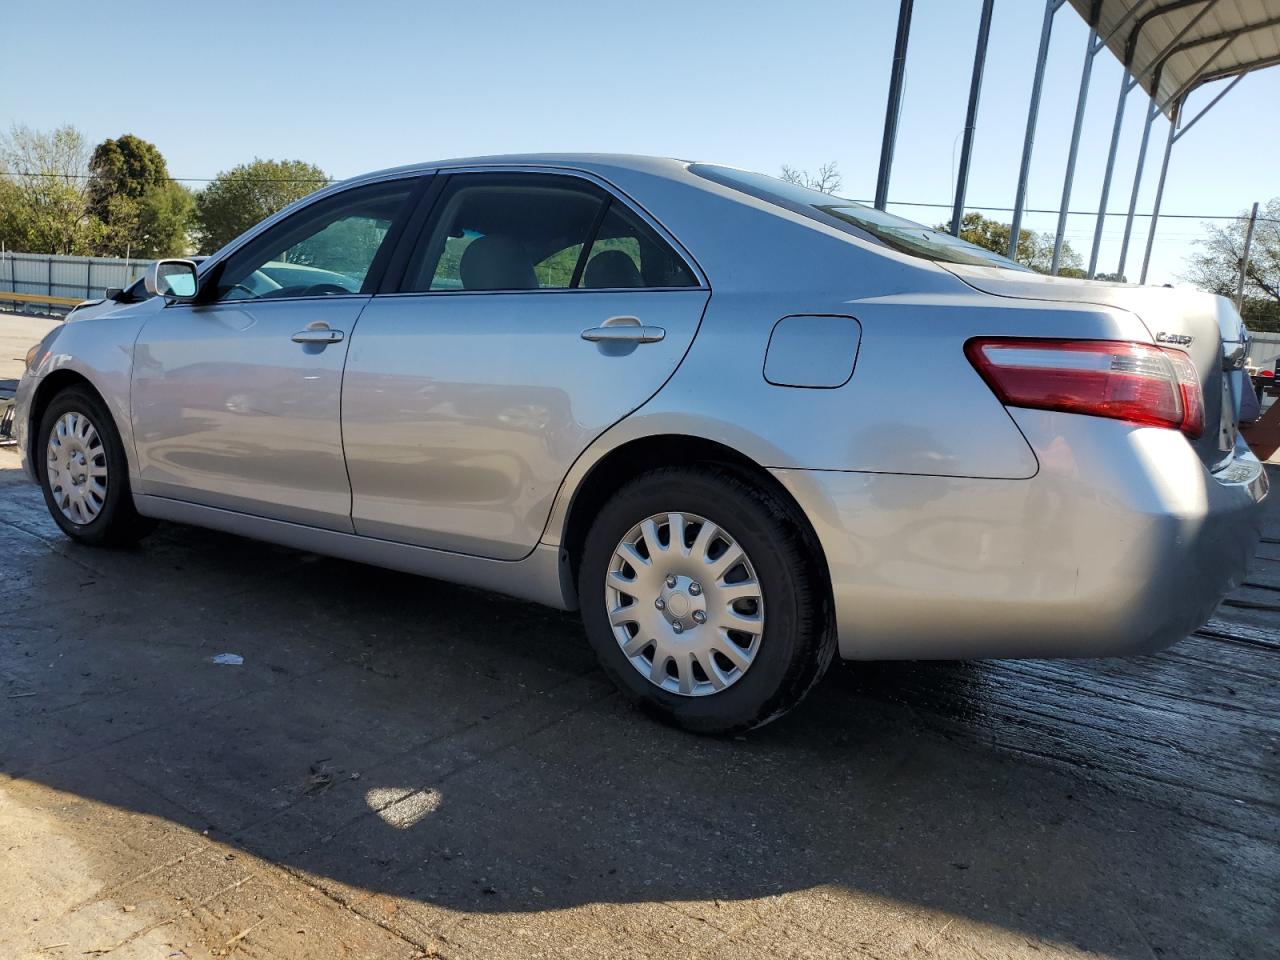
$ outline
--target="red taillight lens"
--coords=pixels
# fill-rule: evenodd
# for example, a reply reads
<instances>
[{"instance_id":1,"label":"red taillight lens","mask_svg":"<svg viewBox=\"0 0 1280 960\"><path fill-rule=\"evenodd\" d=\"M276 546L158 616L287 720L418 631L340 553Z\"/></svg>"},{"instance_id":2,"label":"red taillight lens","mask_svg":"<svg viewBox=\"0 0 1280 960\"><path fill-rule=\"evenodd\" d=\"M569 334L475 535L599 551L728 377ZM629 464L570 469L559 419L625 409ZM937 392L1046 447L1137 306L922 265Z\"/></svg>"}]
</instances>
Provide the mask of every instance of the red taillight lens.
<instances>
[{"instance_id":1,"label":"red taillight lens","mask_svg":"<svg viewBox=\"0 0 1280 960\"><path fill-rule=\"evenodd\" d=\"M1200 384L1194 367L1184 352L1135 342L1016 338L1012 339L973 339L966 344L966 355L1005 405L1070 412L1118 419L1138 424L1176 428L1193 437L1203 432L1204 407Z\"/></svg>"},{"instance_id":2,"label":"red taillight lens","mask_svg":"<svg viewBox=\"0 0 1280 960\"><path fill-rule=\"evenodd\" d=\"M1263 378L1275 378L1275 372L1270 370L1263 370L1257 375Z\"/></svg>"}]
</instances>

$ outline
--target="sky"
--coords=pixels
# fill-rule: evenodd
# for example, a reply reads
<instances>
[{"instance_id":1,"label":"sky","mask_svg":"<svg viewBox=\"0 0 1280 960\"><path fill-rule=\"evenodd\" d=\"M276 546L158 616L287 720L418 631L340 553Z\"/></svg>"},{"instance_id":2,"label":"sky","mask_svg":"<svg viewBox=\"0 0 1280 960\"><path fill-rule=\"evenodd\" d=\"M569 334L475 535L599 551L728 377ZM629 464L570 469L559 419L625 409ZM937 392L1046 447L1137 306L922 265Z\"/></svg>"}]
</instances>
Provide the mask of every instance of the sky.
<instances>
[{"instance_id":1,"label":"sky","mask_svg":"<svg viewBox=\"0 0 1280 960\"><path fill-rule=\"evenodd\" d=\"M220 0L200 6L132 0L9 3L2 18L9 41L0 64L0 129L16 123L44 130L72 123L93 143L130 132L158 145L175 177L206 178L253 157L307 160L339 178L397 164L479 154L537 151L631 152L715 161L776 175L783 164L810 169L835 160L843 176L842 194L860 200L874 195L898 4L888 0L796 0L790 1L552 0L534 6L517 0L312 2ZM889 209L929 224L949 219L947 210L893 204L899 202L951 204L981 0L916 0ZM1232 215L1280 193L1279 68L1248 76L1175 147L1162 209L1169 214ZM1012 206L1043 7L1039 0L997 0L968 190L968 206ZM1030 180L1028 207L1057 209L1088 30L1069 6L1057 14ZM1070 209L1096 209L1122 68L1106 50L1096 60ZM1148 282L1178 282L1203 222L1170 217L1161 221ZM1110 210L1126 210L1146 102L1138 90L1129 99ZM1167 126L1161 118L1155 128L1138 211L1150 211ZM1107 220L1099 270L1114 270L1124 217ZM1071 216L1067 239L1087 259L1095 218ZM1126 273L1135 280L1148 223L1139 219ZM1030 229L1053 231L1055 215L1034 214L1023 222ZM1208 87L1191 97L1191 112L1214 96Z\"/></svg>"}]
</instances>

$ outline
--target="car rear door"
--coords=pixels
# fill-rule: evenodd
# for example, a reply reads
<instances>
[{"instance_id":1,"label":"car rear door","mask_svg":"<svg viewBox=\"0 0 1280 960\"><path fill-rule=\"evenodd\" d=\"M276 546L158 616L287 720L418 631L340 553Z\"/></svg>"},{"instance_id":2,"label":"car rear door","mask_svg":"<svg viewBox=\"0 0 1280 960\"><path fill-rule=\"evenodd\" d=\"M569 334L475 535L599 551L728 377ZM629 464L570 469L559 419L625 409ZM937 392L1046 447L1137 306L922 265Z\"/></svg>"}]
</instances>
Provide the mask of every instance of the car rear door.
<instances>
[{"instance_id":1,"label":"car rear door","mask_svg":"<svg viewBox=\"0 0 1280 960\"><path fill-rule=\"evenodd\" d=\"M135 345L131 402L140 475L137 492L336 530L350 531L350 489L343 456L340 417L340 388L350 337L377 281L419 180L408 178L355 187L316 201L271 226L202 275L199 303L164 305L146 322Z\"/></svg>"},{"instance_id":2,"label":"car rear door","mask_svg":"<svg viewBox=\"0 0 1280 960\"><path fill-rule=\"evenodd\" d=\"M526 556L540 538L558 487L574 460L596 436L650 398L673 373L694 337L710 292L686 254L636 207L584 175L472 171L440 179L427 223L416 237L405 237L405 270L394 291L372 299L352 340L343 387L342 422L356 533L499 559Z\"/></svg>"}]
</instances>

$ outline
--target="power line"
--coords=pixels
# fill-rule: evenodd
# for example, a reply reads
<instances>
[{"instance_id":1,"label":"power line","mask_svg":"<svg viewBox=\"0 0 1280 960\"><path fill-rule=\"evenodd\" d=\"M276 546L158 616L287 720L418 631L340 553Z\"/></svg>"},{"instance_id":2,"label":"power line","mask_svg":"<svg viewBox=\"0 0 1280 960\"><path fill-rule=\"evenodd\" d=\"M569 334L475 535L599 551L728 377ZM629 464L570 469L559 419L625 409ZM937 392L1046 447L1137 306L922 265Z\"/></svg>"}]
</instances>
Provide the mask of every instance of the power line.
<instances>
[{"instance_id":1,"label":"power line","mask_svg":"<svg viewBox=\"0 0 1280 960\"><path fill-rule=\"evenodd\" d=\"M1184 213L1168 213L1161 211L1160 218L1206 220L1236 220L1247 219L1247 213L1213 215ZM20 172L12 175L23 177L38 177L71 180L89 180L94 178L94 174L65 174L50 172ZM273 178L251 177L251 182L274 183L301 183L326 184L338 182L334 179L304 178ZM888 205L952 210L952 203L889 200ZM212 183L220 178L196 177L164 177L154 179L180 183ZM966 203L965 210L1012 213L1013 207L971 204ZM1024 208L1024 213L1056 215L1061 211L1051 208ZM1067 210L1067 216L1097 216L1097 210ZM1128 216L1128 210L1107 211L1107 217ZM1257 217L1258 222L1280 223L1280 219ZM1152 213L1135 212L1135 218L1150 218ZM856 203L871 205L872 200L856 199Z\"/></svg>"},{"instance_id":2,"label":"power line","mask_svg":"<svg viewBox=\"0 0 1280 960\"><path fill-rule=\"evenodd\" d=\"M35 177L70 180L87 180L94 179L94 174L68 174L43 171L39 172L14 172L12 176L23 177ZM275 178L253 177L248 179L254 182L287 183L311 183L324 184L336 182L332 179L312 178ZM190 183L211 183L221 178L167 177L148 178L152 180L162 180L167 182Z\"/></svg>"},{"instance_id":3,"label":"power line","mask_svg":"<svg viewBox=\"0 0 1280 960\"><path fill-rule=\"evenodd\" d=\"M1244 213L1229 215L1207 215L1184 213L1166 213L1161 211L1160 218L1174 218L1208 220L1240 220L1247 219L1248 215ZM953 209L950 203L933 203L889 200L889 205L895 205L947 209ZM972 210L998 212L1013 212L1013 207L987 206L966 203L966 210ZM1024 213L1057 215L1060 210L1045 208L1024 208ZM1097 216L1098 210L1067 210L1068 216ZM1128 216L1128 210L1107 212L1107 217ZM1280 223L1280 219L1257 217L1258 222L1273 222ZM1134 216L1148 218L1153 214L1135 212ZM858 203L871 203L859 200Z\"/></svg>"}]
</instances>

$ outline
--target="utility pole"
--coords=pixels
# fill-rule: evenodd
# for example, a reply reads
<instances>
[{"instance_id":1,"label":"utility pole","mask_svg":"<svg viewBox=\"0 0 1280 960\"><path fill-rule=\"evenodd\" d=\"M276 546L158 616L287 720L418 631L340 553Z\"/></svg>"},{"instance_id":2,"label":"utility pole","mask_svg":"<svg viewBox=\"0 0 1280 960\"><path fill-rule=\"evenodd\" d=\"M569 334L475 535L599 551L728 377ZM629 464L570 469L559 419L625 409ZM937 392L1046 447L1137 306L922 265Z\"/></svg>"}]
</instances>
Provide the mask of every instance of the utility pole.
<instances>
[{"instance_id":1,"label":"utility pole","mask_svg":"<svg viewBox=\"0 0 1280 960\"><path fill-rule=\"evenodd\" d=\"M1254 202L1248 223L1240 267L1240 271L1235 302L1238 312L1242 309L1243 296L1248 270L1251 248L1254 235L1259 206L1259 202Z\"/></svg>"}]
</instances>

